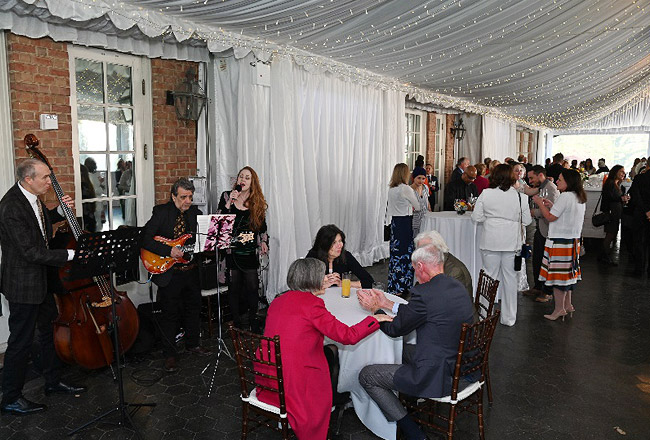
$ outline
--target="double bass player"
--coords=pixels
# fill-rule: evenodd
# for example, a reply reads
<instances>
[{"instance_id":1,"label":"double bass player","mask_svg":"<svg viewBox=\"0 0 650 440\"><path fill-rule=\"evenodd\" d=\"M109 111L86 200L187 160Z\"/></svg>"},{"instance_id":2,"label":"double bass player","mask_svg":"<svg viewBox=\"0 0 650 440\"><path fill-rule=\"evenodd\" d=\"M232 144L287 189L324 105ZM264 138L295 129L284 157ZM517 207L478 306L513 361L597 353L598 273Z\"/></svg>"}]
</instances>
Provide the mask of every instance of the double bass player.
<instances>
[{"instance_id":1,"label":"double bass player","mask_svg":"<svg viewBox=\"0 0 650 440\"><path fill-rule=\"evenodd\" d=\"M74 257L74 251L63 249L50 249L48 245L52 237L52 222L64 219L61 208L48 210L39 198L48 192L51 187L50 171L47 165L36 159L26 159L19 164L16 172L18 181L4 196L0 202L0 245L2 251L0 289L9 302L9 339L4 361L0 410L3 414L25 415L46 410L46 405L30 401L22 395L35 328L39 329L42 371L45 378L45 394L59 393L70 394L79 394L86 391L86 387L67 384L61 381L61 363L54 348L52 321L58 316L53 293L47 289L47 266L63 266ZM72 209L75 205L68 195L62 199Z\"/></svg>"}]
</instances>

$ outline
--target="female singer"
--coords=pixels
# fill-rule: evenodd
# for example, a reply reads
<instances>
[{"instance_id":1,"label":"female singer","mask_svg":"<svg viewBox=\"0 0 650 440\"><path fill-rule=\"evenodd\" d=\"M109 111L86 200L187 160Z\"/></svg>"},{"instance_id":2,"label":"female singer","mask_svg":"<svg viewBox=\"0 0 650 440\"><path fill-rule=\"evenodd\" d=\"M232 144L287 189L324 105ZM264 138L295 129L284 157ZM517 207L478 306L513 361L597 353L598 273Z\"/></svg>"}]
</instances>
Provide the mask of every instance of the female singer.
<instances>
[{"instance_id":1,"label":"female singer","mask_svg":"<svg viewBox=\"0 0 650 440\"><path fill-rule=\"evenodd\" d=\"M230 272L229 291L229 298L230 308L235 326L241 328L240 300L248 306L249 319L251 330L255 333L260 333L260 324L257 318L259 281L258 276L259 261L257 251L263 255L268 252L268 238L265 218L268 205L263 195L258 176L251 167L247 166L240 170L232 191L226 191L222 193L218 208L221 214L236 214L233 229L234 242L226 259ZM252 240L246 240L245 236L250 233L254 233Z\"/></svg>"}]
</instances>

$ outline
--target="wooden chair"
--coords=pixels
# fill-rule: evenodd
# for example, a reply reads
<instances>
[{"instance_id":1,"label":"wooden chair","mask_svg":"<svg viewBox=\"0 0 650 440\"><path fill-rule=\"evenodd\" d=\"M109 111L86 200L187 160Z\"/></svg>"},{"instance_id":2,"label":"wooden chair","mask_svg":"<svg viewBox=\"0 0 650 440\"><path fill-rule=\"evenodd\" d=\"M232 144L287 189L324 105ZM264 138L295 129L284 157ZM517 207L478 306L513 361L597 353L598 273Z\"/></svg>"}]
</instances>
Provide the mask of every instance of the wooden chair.
<instances>
[{"instance_id":1,"label":"wooden chair","mask_svg":"<svg viewBox=\"0 0 650 440\"><path fill-rule=\"evenodd\" d=\"M446 435L448 440L452 440L456 418L459 413L466 411L477 415L478 419L480 439L484 440L483 399L483 390L490 346L495 329L498 322L499 312L473 325L463 324L460 337L458 352L455 365L451 394L440 398L414 399L412 397L400 395L400 399L415 422L421 425L429 427ZM459 389L462 378L479 376L465 388ZM448 415L443 415L436 410L441 403L450 405ZM434 422L441 419L447 425L442 425Z\"/></svg>"},{"instance_id":2,"label":"wooden chair","mask_svg":"<svg viewBox=\"0 0 650 440\"><path fill-rule=\"evenodd\" d=\"M480 271L476 294L474 300L474 306L479 320L485 319L492 314L499 284L499 281L494 279L487 275L482 268ZM492 392L489 369L489 363L486 369L486 383L489 404L493 402Z\"/></svg>"},{"instance_id":3,"label":"wooden chair","mask_svg":"<svg viewBox=\"0 0 650 440\"><path fill-rule=\"evenodd\" d=\"M230 324L229 331L233 342L241 386L242 416L242 440L246 439L249 432L259 427L264 426L280 433L283 439L290 439L293 435L288 422L286 408L279 335L271 338L235 328ZM270 405L257 399L257 388L263 389L277 396L279 406Z\"/></svg>"}]
</instances>

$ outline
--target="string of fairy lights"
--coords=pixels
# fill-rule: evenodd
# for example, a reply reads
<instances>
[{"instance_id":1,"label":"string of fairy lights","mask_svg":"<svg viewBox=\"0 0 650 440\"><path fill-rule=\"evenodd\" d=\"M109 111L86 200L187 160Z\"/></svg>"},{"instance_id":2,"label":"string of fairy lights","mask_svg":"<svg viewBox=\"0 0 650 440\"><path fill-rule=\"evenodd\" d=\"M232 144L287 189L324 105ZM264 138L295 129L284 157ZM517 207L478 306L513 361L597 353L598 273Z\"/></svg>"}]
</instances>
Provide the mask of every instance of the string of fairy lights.
<instances>
[{"instance_id":1,"label":"string of fairy lights","mask_svg":"<svg viewBox=\"0 0 650 440\"><path fill-rule=\"evenodd\" d=\"M108 17L120 30L135 25L148 37L173 38L180 42L192 39L203 40L210 51L217 52L232 48L249 50L276 59L289 56L298 63L364 84L403 92L420 101L467 112L491 115L531 128L559 128L580 127L607 116L650 90L650 41L647 30L649 0L591 0L577 2L573 0L426 0L414 5L410 2L390 2L383 0L339 0L266 2L263 11L251 10L251 3L234 0L143 0L136 2L101 0L68 0L84 7L91 15Z\"/></svg>"}]
</instances>

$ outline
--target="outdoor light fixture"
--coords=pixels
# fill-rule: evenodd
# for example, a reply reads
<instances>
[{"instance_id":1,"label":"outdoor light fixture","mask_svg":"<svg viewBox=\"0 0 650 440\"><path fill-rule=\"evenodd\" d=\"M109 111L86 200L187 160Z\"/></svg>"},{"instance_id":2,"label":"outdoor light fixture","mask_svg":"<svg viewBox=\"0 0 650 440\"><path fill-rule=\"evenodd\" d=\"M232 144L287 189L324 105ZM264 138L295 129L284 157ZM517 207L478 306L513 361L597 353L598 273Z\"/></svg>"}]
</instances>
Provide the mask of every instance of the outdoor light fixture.
<instances>
[{"instance_id":1,"label":"outdoor light fixture","mask_svg":"<svg viewBox=\"0 0 650 440\"><path fill-rule=\"evenodd\" d=\"M450 129L455 138L456 139L460 141L463 139L466 131L465 127L463 123L463 119L459 118L458 122L454 123L453 127Z\"/></svg>"},{"instance_id":2,"label":"outdoor light fixture","mask_svg":"<svg viewBox=\"0 0 650 440\"><path fill-rule=\"evenodd\" d=\"M167 91L167 100L169 104L172 100L176 111L177 117L182 120L198 120L205 105L207 100L206 94L195 79L195 75L193 69L187 69L185 81L178 86L178 91Z\"/></svg>"}]
</instances>

